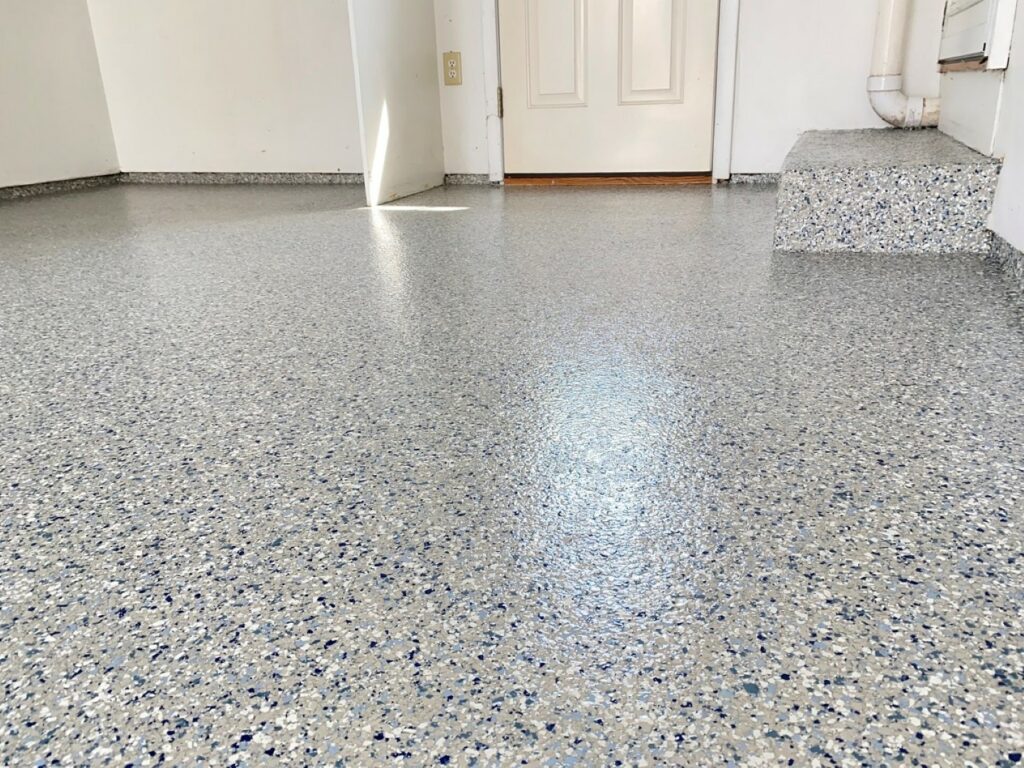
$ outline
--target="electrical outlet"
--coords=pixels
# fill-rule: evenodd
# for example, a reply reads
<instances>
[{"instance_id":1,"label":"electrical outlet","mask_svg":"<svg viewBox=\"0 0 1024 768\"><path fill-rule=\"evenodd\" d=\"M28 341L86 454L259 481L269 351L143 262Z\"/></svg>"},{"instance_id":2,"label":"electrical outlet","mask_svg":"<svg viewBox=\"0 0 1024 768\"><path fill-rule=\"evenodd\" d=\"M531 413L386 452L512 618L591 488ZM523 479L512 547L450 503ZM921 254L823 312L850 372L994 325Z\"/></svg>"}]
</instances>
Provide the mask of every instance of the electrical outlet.
<instances>
[{"instance_id":1,"label":"electrical outlet","mask_svg":"<svg viewBox=\"0 0 1024 768\"><path fill-rule=\"evenodd\" d=\"M461 53L457 51L449 51L443 53L444 84L447 86L457 86L462 84L462 76Z\"/></svg>"}]
</instances>

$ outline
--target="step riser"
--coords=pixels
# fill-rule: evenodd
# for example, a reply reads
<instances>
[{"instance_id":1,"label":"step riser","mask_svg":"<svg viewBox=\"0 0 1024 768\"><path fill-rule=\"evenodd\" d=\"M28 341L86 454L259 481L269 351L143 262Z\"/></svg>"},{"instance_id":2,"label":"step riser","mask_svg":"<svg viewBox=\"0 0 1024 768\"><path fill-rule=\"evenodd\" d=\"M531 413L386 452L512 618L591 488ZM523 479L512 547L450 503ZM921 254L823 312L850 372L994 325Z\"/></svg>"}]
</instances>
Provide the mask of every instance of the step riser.
<instances>
[{"instance_id":1,"label":"step riser","mask_svg":"<svg viewBox=\"0 0 1024 768\"><path fill-rule=\"evenodd\" d=\"M892 253L987 253L990 248L990 232L984 227L992 204L998 171L994 165L980 168L925 168L911 170L864 170L833 169L824 174L804 171L785 173L780 184L775 248L786 251Z\"/></svg>"},{"instance_id":2,"label":"step riser","mask_svg":"<svg viewBox=\"0 0 1024 768\"><path fill-rule=\"evenodd\" d=\"M900 132L879 135L872 132L838 132L833 136L817 131L796 144L780 179L774 247L779 251L827 253L940 254L960 253L989 254L992 234L985 226L992 206L1000 164L971 151L966 162L941 162L945 159L965 160L966 148L945 146L946 138L936 134L915 136ZM876 155L891 143L893 164L886 165L886 155ZM835 141L836 155L821 151ZM936 155L936 163L929 162L928 153Z\"/></svg>"}]
</instances>

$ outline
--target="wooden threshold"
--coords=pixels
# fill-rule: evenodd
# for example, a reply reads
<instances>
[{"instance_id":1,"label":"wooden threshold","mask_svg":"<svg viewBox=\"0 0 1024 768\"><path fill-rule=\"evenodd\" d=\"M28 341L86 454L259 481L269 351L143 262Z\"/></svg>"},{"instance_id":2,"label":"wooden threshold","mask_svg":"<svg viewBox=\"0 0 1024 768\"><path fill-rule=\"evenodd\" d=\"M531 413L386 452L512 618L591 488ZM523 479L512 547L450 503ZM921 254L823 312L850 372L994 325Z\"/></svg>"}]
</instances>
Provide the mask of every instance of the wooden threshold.
<instances>
[{"instance_id":1,"label":"wooden threshold","mask_svg":"<svg viewBox=\"0 0 1024 768\"><path fill-rule=\"evenodd\" d=\"M633 174L619 175L585 174L578 175L562 174L529 175L525 174L507 174L504 180L505 186L671 186L694 185L710 185L712 181L711 175L704 173L686 173L684 174Z\"/></svg>"},{"instance_id":2,"label":"wooden threshold","mask_svg":"<svg viewBox=\"0 0 1024 768\"><path fill-rule=\"evenodd\" d=\"M940 63L939 68L940 74L963 72L987 71L987 57L983 59L974 59Z\"/></svg>"}]
</instances>

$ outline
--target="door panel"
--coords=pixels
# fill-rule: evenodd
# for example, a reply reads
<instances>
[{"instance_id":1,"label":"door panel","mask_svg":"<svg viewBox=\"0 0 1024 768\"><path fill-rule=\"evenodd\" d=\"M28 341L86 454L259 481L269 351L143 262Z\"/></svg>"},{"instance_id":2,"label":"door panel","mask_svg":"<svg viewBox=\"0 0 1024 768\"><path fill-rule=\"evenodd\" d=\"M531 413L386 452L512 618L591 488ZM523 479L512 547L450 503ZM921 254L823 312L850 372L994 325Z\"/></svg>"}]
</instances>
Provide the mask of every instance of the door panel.
<instances>
[{"instance_id":1,"label":"door panel","mask_svg":"<svg viewBox=\"0 0 1024 768\"><path fill-rule=\"evenodd\" d=\"M560 173L705 172L710 171L718 0L499 0L506 172L513 173Z\"/></svg>"},{"instance_id":2,"label":"door panel","mask_svg":"<svg viewBox=\"0 0 1024 768\"><path fill-rule=\"evenodd\" d=\"M585 104L585 29L584 0L526 0L525 10L526 14L528 57L528 99L530 107L557 106L581 106Z\"/></svg>"},{"instance_id":3,"label":"door panel","mask_svg":"<svg viewBox=\"0 0 1024 768\"><path fill-rule=\"evenodd\" d=\"M621 0L620 37L620 102L632 104L678 102L682 100L682 94L686 0Z\"/></svg>"}]
</instances>

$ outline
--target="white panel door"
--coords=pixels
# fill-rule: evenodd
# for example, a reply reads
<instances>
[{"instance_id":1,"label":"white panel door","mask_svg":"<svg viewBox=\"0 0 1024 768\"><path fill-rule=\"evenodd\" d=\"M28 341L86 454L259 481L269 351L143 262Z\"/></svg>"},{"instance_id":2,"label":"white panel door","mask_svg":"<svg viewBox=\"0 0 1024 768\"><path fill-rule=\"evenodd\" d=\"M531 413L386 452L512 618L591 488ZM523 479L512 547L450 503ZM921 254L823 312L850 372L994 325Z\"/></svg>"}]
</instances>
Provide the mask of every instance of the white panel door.
<instances>
[{"instance_id":1,"label":"white panel door","mask_svg":"<svg viewBox=\"0 0 1024 768\"><path fill-rule=\"evenodd\" d=\"M444 174L439 88L435 59L436 51L433 0L349 0L350 22L367 201L373 206L443 184Z\"/></svg>"},{"instance_id":2,"label":"white panel door","mask_svg":"<svg viewBox=\"0 0 1024 768\"><path fill-rule=\"evenodd\" d=\"M499 0L506 172L511 173L589 173L702 172L710 170L713 126L713 101L718 2L714 0Z\"/></svg>"}]
</instances>

